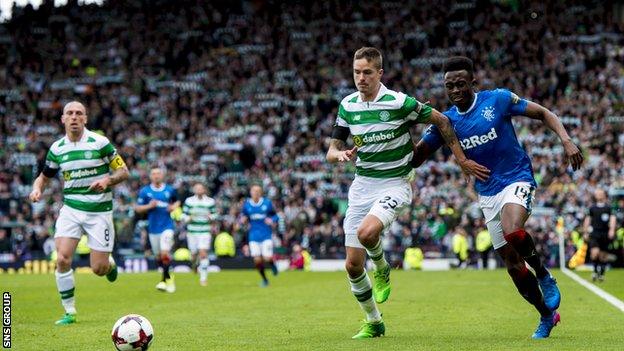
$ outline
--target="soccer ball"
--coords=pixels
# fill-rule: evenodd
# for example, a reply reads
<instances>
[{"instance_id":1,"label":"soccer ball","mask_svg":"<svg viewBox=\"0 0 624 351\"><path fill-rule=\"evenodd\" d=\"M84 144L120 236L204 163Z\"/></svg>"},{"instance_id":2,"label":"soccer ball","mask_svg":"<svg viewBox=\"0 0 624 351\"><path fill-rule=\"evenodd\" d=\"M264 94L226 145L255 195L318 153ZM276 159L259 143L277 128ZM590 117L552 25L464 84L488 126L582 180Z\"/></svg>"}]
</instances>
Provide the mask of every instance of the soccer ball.
<instances>
[{"instance_id":1,"label":"soccer ball","mask_svg":"<svg viewBox=\"0 0 624 351\"><path fill-rule=\"evenodd\" d=\"M114 325L112 331L112 340L117 350L122 351L139 350L144 351L148 349L153 340L153 328L150 322L145 317L135 314L130 314L120 318Z\"/></svg>"}]
</instances>

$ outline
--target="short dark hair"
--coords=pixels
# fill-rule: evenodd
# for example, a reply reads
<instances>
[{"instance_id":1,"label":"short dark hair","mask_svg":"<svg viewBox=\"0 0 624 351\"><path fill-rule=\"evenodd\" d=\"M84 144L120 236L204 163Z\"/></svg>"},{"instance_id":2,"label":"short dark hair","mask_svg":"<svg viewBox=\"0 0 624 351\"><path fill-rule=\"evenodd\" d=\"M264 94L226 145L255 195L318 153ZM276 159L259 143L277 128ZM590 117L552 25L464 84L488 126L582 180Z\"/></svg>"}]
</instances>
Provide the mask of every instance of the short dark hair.
<instances>
[{"instance_id":1,"label":"short dark hair","mask_svg":"<svg viewBox=\"0 0 624 351\"><path fill-rule=\"evenodd\" d=\"M363 58L367 60L367 62L373 62L376 69L381 69L383 64L382 65L383 60L381 52L377 48L371 47L362 47L355 52L354 56L354 60L362 59Z\"/></svg>"},{"instance_id":2,"label":"short dark hair","mask_svg":"<svg viewBox=\"0 0 624 351\"><path fill-rule=\"evenodd\" d=\"M444 73L452 71L456 71L465 70L471 75L475 74L474 73L474 66L473 62L470 58L463 56L454 56L447 59L444 63L443 69Z\"/></svg>"}]
</instances>

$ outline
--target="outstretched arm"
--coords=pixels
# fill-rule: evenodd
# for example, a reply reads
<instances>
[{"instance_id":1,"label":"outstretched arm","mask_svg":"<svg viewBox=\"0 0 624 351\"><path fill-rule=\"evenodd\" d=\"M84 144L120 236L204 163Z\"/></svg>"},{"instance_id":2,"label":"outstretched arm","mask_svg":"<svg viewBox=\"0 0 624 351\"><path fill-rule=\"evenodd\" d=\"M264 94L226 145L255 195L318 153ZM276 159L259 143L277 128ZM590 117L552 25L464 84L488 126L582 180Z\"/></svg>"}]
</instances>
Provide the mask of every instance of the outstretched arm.
<instances>
[{"instance_id":1,"label":"outstretched arm","mask_svg":"<svg viewBox=\"0 0 624 351\"><path fill-rule=\"evenodd\" d=\"M479 180L484 181L489 177L490 170L483 166L467 158L462 149L456 135L450 122L446 116L434 109L433 108L429 122L437 127L446 144L450 149L455 157L459 165L466 174L473 175Z\"/></svg>"},{"instance_id":2,"label":"outstretched arm","mask_svg":"<svg viewBox=\"0 0 624 351\"><path fill-rule=\"evenodd\" d=\"M557 134L561 141L565 151L565 157L566 163L570 164L574 170L578 170L582 164L583 160L583 156L580 150L572 141L561 121L555 114L546 108L534 102L527 101L527 106L524 115L530 118L542 121L547 127Z\"/></svg>"}]
</instances>

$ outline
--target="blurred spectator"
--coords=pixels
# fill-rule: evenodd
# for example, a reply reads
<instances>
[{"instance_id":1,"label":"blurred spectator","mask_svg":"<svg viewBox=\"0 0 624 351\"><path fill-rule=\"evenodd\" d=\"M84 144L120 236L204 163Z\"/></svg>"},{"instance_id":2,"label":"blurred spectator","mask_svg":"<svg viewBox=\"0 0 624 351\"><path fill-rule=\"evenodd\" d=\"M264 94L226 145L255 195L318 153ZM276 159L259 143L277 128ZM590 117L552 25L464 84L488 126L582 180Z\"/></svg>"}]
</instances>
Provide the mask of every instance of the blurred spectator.
<instances>
[{"instance_id":1,"label":"blurred spectator","mask_svg":"<svg viewBox=\"0 0 624 351\"><path fill-rule=\"evenodd\" d=\"M514 119L518 137L531 157L539 186L527 230L537 236L539 251L552 261L556 259L554 227L557 215L565 216L565 234L577 226L596 186L616 194L624 189L624 40L621 12L614 11L614 2L559 1L369 2L322 1L276 2L215 2L195 0L152 0L105 1L103 5L77 5L77 1L57 8L48 0L36 10L16 7L9 22L0 25L0 194L0 222L27 226L11 234L14 252L20 257L41 253L62 202L59 179L52 181L44 202L31 205L26 200L33 179L42 168L48 146L63 134L60 119L62 104L73 98L86 102L90 129L104 131L125 158L133 178L114 189L117 249L142 251L141 226L131 208L140 185L147 182L148 165L158 164L166 167L183 200L191 183L205 182L218 203L222 223L231 227L238 219L241 201L250 183L260 183L283 217L279 231L284 248L299 243L317 257L341 258L344 254L342 227L348 186L355 170L352 164L331 166L323 162L339 100L354 90L351 74L352 53L362 45L376 45L384 52L384 85L410 94L442 111L447 107L440 65L446 57L462 53L472 58L478 68L477 82L482 89L505 87L556 112L587 155L583 170L573 173L563 165L562 150L554 135L530 119ZM400 224L389 231L384 247L400 259L404 250L416 241L426 254L451 255L449 230L459 222L472 235L473 220L481 216L465 180L444 149L417 170L413 207L399 217ZM239 255L245 247L244 233L231 231ZM420 126L412 132L417 139Z\"/></svg>"}]
</instances>

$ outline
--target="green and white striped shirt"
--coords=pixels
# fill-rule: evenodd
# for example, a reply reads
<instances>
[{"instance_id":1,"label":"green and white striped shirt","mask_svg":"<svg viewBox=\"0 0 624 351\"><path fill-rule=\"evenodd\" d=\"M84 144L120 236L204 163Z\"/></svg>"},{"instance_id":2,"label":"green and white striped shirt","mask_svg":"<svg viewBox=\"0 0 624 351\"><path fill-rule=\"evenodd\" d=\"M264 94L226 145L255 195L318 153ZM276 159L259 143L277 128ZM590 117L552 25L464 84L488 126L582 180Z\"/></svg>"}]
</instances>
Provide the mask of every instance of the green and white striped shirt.
<instances>
[{"instance_id":1,"label":"green and white striped shirt","mask_svg":"<svg viewBox=\"0 0 624 351\"><path fill-rule=\"evenodd\" d=\"M410 127L417 123L425 123L430 119L432 108L403 93L390 90L382 84L374 101L368 102L363 102L359 92L352 93L341 101L335 125L349 128L354 144L358 147L356 165L356 175L375 178L382 178L386 179L406 176L412 169L410 162L413 157L413 149L410 131Z\"/></svg>"},{"instance_id":2,"label":"green and white striped shirt","mask_svg":"<svg viewBox=\"0 0 624 351\"><path fill-rule=\"evenodd\" d=\"M101 193L88 189L92 182L106 177L109 173L109 164L116 155L116 150L106 137L85 129L82 138L77 142L72 142L65 136L52 144L46 156L46 167L55 172L60 171L64 180L63 195L65 205L78 210L89 212L107 212L113 210L112 199L112 192L110 188Z\"/></svg>"},{"instance_id":3,"label":"green and white striped shirt","mask_svg":"<svg viewBox=\"0 0 624 351\"><path fill-rule=\"evenodd\" d=\"M214 199L204 195L201 199L195 195L184 200L183 213L190 219L187 228L188 234L210 234L211 224L211 220L214 220L216 213L216 204Z\"/></svg>"}]
</instances>

